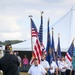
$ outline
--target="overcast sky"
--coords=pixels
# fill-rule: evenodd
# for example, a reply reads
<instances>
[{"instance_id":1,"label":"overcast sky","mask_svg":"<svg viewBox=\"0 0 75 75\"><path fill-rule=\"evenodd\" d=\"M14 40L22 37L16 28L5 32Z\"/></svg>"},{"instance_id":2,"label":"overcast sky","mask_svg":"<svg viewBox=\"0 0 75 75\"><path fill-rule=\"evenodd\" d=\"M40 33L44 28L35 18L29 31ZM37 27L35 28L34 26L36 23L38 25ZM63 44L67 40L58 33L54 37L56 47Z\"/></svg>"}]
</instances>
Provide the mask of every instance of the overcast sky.
<instances>
[{"instance_id":1,"label":"overcast sky","mask_svg":"<svg viewBox=\"0 0 75 75\"><path fill-rule=\"evenodd\" d=\"M68 12L71 8L75 6L75 0L0 0L0 39L1 41L8 40L26 40L30 38L30 20L28 16L31 15L33 15L33 20L34 20L37 27L38 28L39 28L40 22L40 11L44 11L44 15L43 13L44 19L44 31L47 27L47 21L49 17L50 19L50 25L51 25L57 21Z\"/></svg>"}]
</instances>

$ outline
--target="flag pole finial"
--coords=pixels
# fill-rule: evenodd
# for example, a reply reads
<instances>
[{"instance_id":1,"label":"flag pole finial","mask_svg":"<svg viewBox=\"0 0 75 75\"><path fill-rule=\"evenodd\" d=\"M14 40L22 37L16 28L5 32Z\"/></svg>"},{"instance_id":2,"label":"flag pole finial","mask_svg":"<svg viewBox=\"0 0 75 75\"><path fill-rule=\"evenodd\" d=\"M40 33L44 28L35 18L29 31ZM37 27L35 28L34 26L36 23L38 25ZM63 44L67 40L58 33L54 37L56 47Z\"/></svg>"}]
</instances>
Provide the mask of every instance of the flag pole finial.
<instances>
[{"instance_id":1,"label":"flag pole finial","mask_svg":"<svg viewBox=\"0 0 75 75\"><path fill-rule=\"evenodd\" d=\"M45 11L41 11L41 16L44 12Z\"/></svg>"},{"instance_id":2,"label":"flag pole finial","mask_svg":"<svg viewBox=\"0 0 75 75\"><path fill-rule=\"evenodd\" d=\"M75 40L75 38L73 38L73 43Z\"/></svg>"},{"instance_id":3,"label":"flag pole finial","mask_svg":"<svg viewBox=\"0 0 75 75\"><path fill-rule=\"evenodd\" d=\"M28 17L32 18L34 16L30 15Z\"/></svg>"},{"instance_id":4,"label":"flag pole finial","mask_svg":"<svg viewBox=\"0 0 75 75\"><path fill-rule=\"evenodd\" d=\"M54 30L53 26L52 28L52 32Z\"/></svg>"},{"instance_id":5,"label":"flag pole finial","mask_svg":"<svg viewBox=\"0 0 75 75\"><path fill-rule=\"evenodd\" d=\"M60 38L60 33L58 33L58 38Z\"/></svg>"}]
</instances>

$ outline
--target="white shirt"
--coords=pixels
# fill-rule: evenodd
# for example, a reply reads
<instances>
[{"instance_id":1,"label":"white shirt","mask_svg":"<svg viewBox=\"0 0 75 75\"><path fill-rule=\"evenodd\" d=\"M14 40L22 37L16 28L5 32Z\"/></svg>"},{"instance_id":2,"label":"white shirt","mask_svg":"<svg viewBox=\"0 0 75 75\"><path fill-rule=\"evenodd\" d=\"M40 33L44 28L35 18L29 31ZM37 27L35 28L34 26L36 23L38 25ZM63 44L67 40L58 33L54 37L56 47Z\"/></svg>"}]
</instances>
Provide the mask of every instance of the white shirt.
<instances>
[{"instance_id":1,"label":"white shirt","mask_svg":"<svg viewBox=\"0 0 75 75\"><path fill-rule=\"evenodd\" d=\"M31 75L45 75L43 74L47 73L45 69L44 69L42 65L37 65L39 66L32 65L29 70L28 73Z\"/></svg>"},{"instance_id":2,"label":"white shirt","mask_svg":"<svg viewBox=\"0 0 75 75\"><path fill-rule=\"evenodd\" d=\"M57 62L58 64L58 68L60 65L61 61L59 60Z\"/></svg>"},{"instance_id":3,"label":"white shirt","mask_svg":"<svg viewBox=\"0 0 75 75\"><path fill-rule=\"evenodd\" d=\"M21 57L19 56L17 56L19 62L21 62Z\"/></svg>"},{"instance_id":4,"label":"white shirt","mask_svg":"<svg viewBox=\"0 0 75 75\"><path fill-rule=\"evenodd\" d=\"M66 62L67 64L67 69L72 70L73 68L72 63L70 62ZM72 66L72 67L71 68L71 66Z\"/></svg>"},{"instance_id":5,"label":"white shirt","mask_svg":"<svg viewBox=\"0 0 75 75\"><path fill-rule=\"evenodd\" d=\"M49 63L45 60L43 61L41 61L40 64L45 68L50 68L49 65Z\"/></svg>"},{"instance_id":6,"label":"white shirt","mask_svg":"<svg viewBox=\"0 0 75 75\"><path fill-rule=\"evenodd\" d=\"M56 62L54 61L53 60L50 67L51 67L54 69L50 70L51 74L54 73L56 68L58 68Z\"/></svg>"},{"instance_id":7,"label":"white shirt","mask_svg":"<svg viewBox=\"0 0 75 75\"><path fill-rule=\"evenodd\" d=\"M60 67L61 72L65 72L67 70L62 68L64 67L67 67L67 63L64 61L63 60L60 64L59 69Z\"/></svg>"}]
</instances>

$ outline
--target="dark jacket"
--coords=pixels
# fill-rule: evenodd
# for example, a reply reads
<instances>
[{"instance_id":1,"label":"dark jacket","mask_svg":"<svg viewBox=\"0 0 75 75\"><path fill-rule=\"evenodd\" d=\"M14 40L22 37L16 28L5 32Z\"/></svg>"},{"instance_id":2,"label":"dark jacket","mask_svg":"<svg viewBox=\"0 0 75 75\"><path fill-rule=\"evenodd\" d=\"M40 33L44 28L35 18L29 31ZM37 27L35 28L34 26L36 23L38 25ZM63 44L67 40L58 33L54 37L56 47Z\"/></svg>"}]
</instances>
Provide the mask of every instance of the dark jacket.
<instances>
[{"instance_id":1,"label":"dark jacket","mask_svg":"<svg viewBox=\"0 0 75 75\"><path fill-rule=\"evenodd\" d=\"M9 54L5 54L0 60L0 70L4 71L3 72L3 75L19 75L19 73L18 69L19 63L17 57L14 55Z\"/></svg>"}]
</instances>

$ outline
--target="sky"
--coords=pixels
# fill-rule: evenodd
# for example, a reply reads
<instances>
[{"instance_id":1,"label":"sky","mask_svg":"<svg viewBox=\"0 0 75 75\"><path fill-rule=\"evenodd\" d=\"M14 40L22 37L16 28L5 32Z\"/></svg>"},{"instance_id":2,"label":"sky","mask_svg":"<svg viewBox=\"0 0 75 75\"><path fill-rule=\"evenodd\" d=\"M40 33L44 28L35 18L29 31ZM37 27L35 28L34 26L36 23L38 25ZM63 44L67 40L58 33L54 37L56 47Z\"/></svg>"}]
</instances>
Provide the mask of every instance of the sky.
<instances>
[{"instance_id":1,"label":"sky","mask_svg":"<svg viewBox=\"0 0 75 75\"><path fill-rule=\"evenodd\" d=\"M44 19L44 25L43 23L44 29L44 34L47 29L47 21L49 17L50 19L50 25L54 24L56 22L62 17L73 7L75 7L75 0L0 0L0 41L11 40L29 40L31 35L30 32L31 34L30 25L30 18L27 16L32 15L33 17L33 19L38 29L40 25L40 15L41 17L40 11L44 11L43 17ZM44 38L45 42L44 42L46 46L46 38ZM67 35L65 34L66 36L64 37L67 37ZM64 31L62 30L61 30L62 32ZM65 30L64 30L65 32L67 31ZM64 47L64 45L61 46ZM74 37L73 34L72 36ZM64 44L63 42L62 44ZM74 34L74 31L73 32Z\"/></svg>"}]
</instances>

